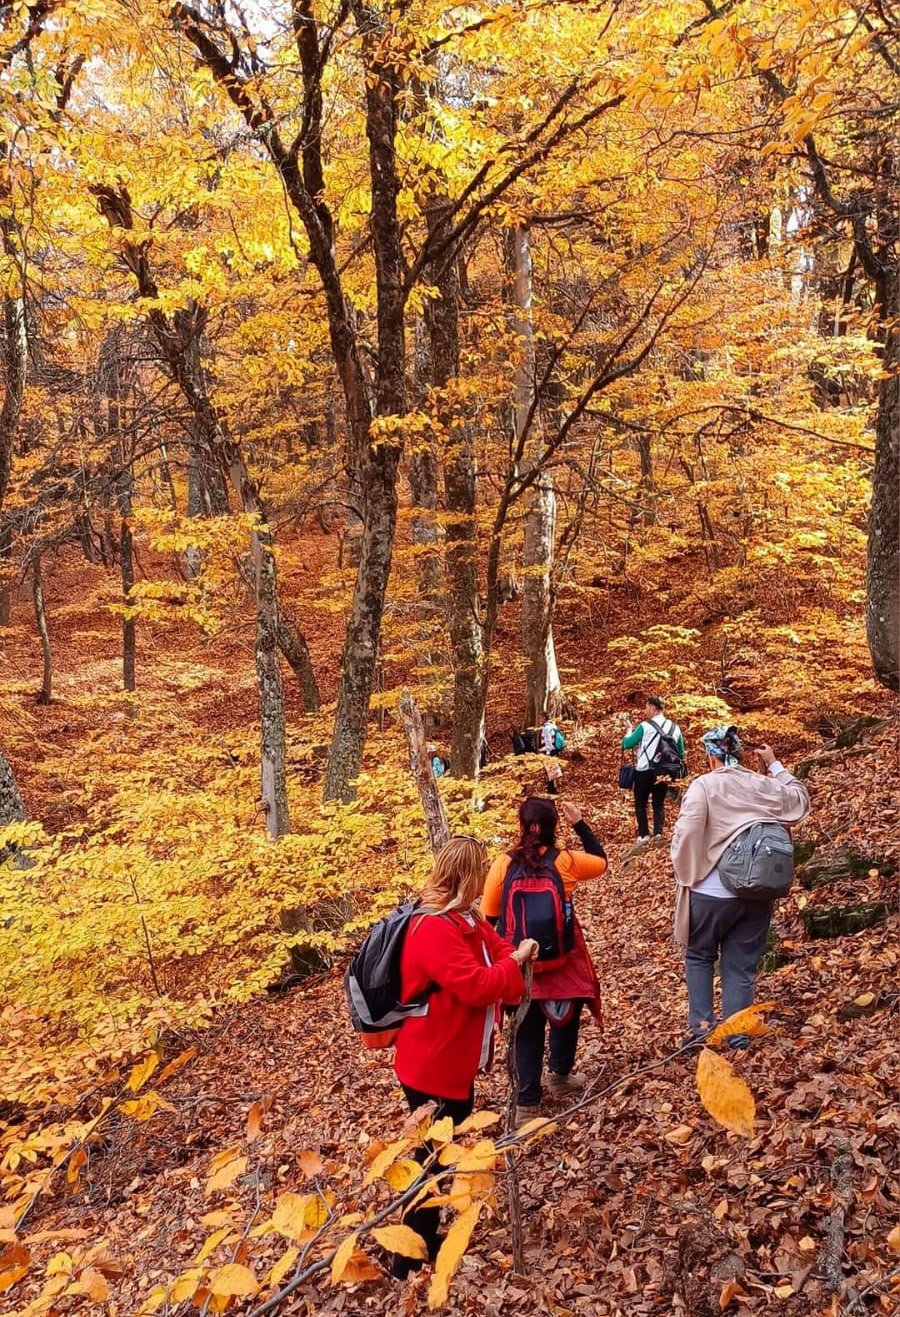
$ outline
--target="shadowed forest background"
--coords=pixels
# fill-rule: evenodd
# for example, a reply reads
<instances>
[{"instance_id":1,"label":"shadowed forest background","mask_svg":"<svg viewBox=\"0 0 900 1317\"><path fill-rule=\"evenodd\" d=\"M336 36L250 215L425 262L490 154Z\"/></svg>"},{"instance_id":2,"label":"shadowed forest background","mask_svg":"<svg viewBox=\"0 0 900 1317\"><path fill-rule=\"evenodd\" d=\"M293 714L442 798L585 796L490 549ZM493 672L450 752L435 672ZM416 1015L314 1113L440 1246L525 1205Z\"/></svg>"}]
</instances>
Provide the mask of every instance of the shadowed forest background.
<instances>
[{"instance_id":1,"label":"shadowed forest background","mask_svg":"<svg viewBox=\"0 0 900 1317\"><path fill-rule=\"evenodd\" d=\"M722 0L385 4L360 0L0 0L0 1310L9 1314L279 1312L556 1314L859 1314L894 1311L900 1286L897 1136L897 768L900 257L900 18L887 0ZM373 1221L402 1183L401 1105L388 1057L361 1054L342 1007L340 973L370 923L426 880L432 857L397 705L409 689L451 771L439 788L453 829L506 845L523 792L544 789L540 759L511 756L510 732L554 715L568 736L563 781L609 849L611 872L578 906L604 991L605 1032L585 1031L585 1066L616 1091L520 1152L528 1279L511 1271L504 1197L491 1182L496 1150L481 1148L450 1206L467 1229L449 1297L421 1277L401 1291L386 1277ZM752 1135L727 1133L704 1114L679 1046L685 1002L671 935L671 875L664 851L621 862L634 834L629 799L615 788L624 718L658 692L684 730L691 773L701 772L700 733L732 720L807 777L814 805L799 837L800 883L780 907L760 989L775 1004L771 1029L742 1067L758 1106ZM480 1107L504 1109L503 1065L480 1085Z\"/></svg>"}]
</instances>

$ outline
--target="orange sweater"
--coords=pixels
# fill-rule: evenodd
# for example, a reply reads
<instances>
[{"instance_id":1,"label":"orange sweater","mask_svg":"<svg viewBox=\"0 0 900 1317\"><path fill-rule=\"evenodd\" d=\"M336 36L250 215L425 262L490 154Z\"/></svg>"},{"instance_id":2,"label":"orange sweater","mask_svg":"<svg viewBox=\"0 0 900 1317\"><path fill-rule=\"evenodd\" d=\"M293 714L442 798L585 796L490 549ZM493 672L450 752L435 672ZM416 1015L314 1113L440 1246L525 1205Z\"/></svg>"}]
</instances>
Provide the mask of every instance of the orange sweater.
<instances>
[{"instance_id":1,"label":"orange sweater","mask_svg":"<svg viewBox=\"0 0 900 1317\"><path fill-rule=\"evenodd\" d=\"M588 854L583 851L560 850L556 862L556 867L562 880L567 900L571 898L573 889L579 882L600 877L606 872L607 862L605 858ZM489 919L499 917L503 884L510 862L510 856L505 853L498 856L490 866L480 904L482 914Z\"/></svg>"}]
</instances>

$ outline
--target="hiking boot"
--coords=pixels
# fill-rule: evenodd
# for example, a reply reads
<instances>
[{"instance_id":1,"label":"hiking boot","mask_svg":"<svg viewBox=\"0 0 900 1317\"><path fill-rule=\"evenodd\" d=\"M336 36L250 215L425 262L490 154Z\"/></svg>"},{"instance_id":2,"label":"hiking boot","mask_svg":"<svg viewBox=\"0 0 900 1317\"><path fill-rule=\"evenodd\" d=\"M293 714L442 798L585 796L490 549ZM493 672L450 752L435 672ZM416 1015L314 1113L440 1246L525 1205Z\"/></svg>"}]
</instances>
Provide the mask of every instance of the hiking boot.
<instances>
[{"instance_id":1,"label":"hiking boot","mask_svg":"<svg viewBox=\"0 0 900 1317\"><path fill-rule=\"evenodd\" d=\"M750 1046L750 1038L746 1035L732 1035L725 1038L725 1043L728 1048L733 1051L747 1051Z\"/></svg>"},{"instance_id":2,"label":"hiking boot","mask_svg":"<svg viewBox=\"0 0 900 1317\"><path fill-rule=\"evenodd\" d=\"M540 1117L542 1113L540 1104L535 1105L518 1105L516 1109L514 1130L518 1131L530 1122Z\"/></svg>"},{"instance_id":3,"label":"hiking boot","mask_svg":"<svg viewBox=\"0 0 900 1317\"><path fill-rule=\"evenodd\" d=\"M557 1096L567 1096L583 1092L587 1083L587 1078L584 1074L577 1072L571 1072L564 1074L549 1072L548 1079L548 1088L551 1093Z\"/></svg>"}]
</instances>

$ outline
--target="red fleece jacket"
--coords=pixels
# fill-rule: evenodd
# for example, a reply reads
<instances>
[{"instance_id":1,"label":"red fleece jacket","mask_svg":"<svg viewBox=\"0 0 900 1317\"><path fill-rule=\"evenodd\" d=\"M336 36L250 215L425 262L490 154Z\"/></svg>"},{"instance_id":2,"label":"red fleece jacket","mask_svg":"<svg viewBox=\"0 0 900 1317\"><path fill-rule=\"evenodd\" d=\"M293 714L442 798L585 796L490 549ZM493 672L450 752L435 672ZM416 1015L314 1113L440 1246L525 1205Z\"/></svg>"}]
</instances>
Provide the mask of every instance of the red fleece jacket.
<instances>
[{"instance_id":1,"label":"red fleece jacket","mask_svg":"<svg viewBox=\"0 0 900 1317\"><path fill-rule=\"evenodd\" d=\"M520 1001L523 991L522 971L511 957L514 948L477 914L474 927L457 911L443 916L425 914L413 917L400 957L402 1000L409 1001L433 984L438 985L429 998L427 1015L408 1018L401 1027L396 1045L395 1071L402 1084L436 1097L461 1099L469 1096L478 1067L484 1034L486 1009L495 1004ZM485 948L491 963L485 964Z\"/></svg>"}]
</instances>

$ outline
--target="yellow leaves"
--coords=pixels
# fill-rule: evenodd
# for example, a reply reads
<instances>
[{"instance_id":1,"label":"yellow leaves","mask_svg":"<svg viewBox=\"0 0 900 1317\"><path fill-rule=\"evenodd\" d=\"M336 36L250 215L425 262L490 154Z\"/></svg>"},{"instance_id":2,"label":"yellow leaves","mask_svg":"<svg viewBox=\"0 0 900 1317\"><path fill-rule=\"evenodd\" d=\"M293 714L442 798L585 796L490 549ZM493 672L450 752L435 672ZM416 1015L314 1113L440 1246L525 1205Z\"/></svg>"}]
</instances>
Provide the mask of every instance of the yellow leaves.
<instances>
[{"instance_id":1,"label":"yellow leaves","mask_svg":"<svg viewBox=\"0 0 900 1317\"><path fill-rule=\"evenodd\" d=\"M159 1055L155 1052L151 1052L140 1062L133 1067L126 1085L131 1092L137 1093L152 1075L159 1065Z\"/></svg>"},{"instance_id":2,"label":"yellow leaves","mask_svg":"<svg viewBox=\"0 0 900 1317\"><path fill-rule=\"evenodd\" d=\"M120 1104L120 1110L125 1114L140 1122L147 1121L161 1108L171 1111L176 1109L153 1089L135 1099L126 1101Z\"/></svg>"},{"instance_id":3,"label":"yellow leaves","mask_svg":"<svg viewBox=\"0 0 900 1317\"><path fill-rule=\"evenodd\" d=\"M346 1269L356 1249L357 1232L353 1232L346 1236L337 1249L332 1260L330 1272L331 1282L337 1284L343 1277Z\"/></svg>"},{"instance_id":4,"label":"yellow leaves","mask_svg":"<svg viewBox=\"0 0 900 1317\"><path fill-rule=\"evenodd\" d=\"M221 1243L232 1234L232 1227L230 1223L215 1231L207 1239L197 1254L195 1261L199 1264L203 1262L212 1255Z\"/></svg>"},{"instance_id":5,"label":"yellow leaves","mask_svg":"<svg viewBox=\"0 0 900 1317\"><path fill-rule=\"evenodd\" d=\"M401 1224L373 1229L372 1234L378 1244L390 1252L399 1254L408 1258L424 1260L427 1258L427 1247L423 1238L409 1227Z\"/></svg>"},{"instance_id":6,"label":"yellow leaves","mask_svg":"<svg viewBox=\"0 0 900 1317\"><path fill-rule=\"evenodd\" d=\"M422 1169L418 1163L409 1158L401 1158L387 1167L383 1174L383 1178L395 1192L402 1193L414 1183L421 1173Z\"/></svg>"},{"instance_id":7,"label":"yellow leaves","mask_svg":"<svg viewBox=\"0 0 900 1317\"><path fill-rule=\"evenodd\" d=\"M413 1139L409 1137L403 1137L391 1143L377 1154L372 1161L365 1178L365 1183L370 1184L383 1175L386 1169L403 1153L409 1150L413 1143ZM449 1121L450 1133L448 1137L452 1137L452 1121Z\"/></svg>"},{"instance_id":8,"label":"yellow leaves","mask_svg":"<svg viewBox=\"0 0 900 1317\"><path fill-rule=\"evenodd\" d=\"M209 1291L215 1297L242 1297L251 1296L257 1292L259 1285L254 1274L247 1266L236 1263L229 1263L217 1269L211 1274L208 1285Z\"/></svg>"},{"instance_id":9,"label":"yellow leaves","mask_svg":"<svg viewBox=\"0 0 900 1317\"><path fill-rule=\"evenodd\" d=\"M287 1193L279 1196L271 1220L271 1228L293 1240L299 1241L307 1237L310 1231L321 1228L329 1218L328 1204L318 1194L300 1195L293 1193Z\"/></svg>"},{"instance_id":10,"label":"yellow leaves","mask_svg":"<svg viewBox=\"0 0 900 1317\"><path fill-rule=\"evenodd\" d=\"M704 1107L717 1122L736 1133L748 1135L753 1132L755 1116L755 1103L751 1092L744 1080L737 1074L729 1061L704 1046L698 1058L696 1082L699 1095Z\"/></svg>"},{"instance_id":11,"label":"yellow leaves","mask_svg":"<svg viewBox=\"0 0 900 1317\"><path fill-rule=\"evenodd\" d=\"M300 1252L299 1248L292 1244L282 1255L269 1271L267 1279L269 1284L276 1287L280 1285L284 1278L295 1265Z\"/></svg>"},{"instance_id":12,"label":"yellow leaves","mask_svg":"<svg viewBox=\"0 0 900 1317\"><path fill-rule=\"evenodd\" d=\"M221 1152L211 1159L205 1191L207 1195L227 1188L247 1171L248 1159L235 1147Z\"/></svg>"},{"instance_id":13,"label":"yellow leaves","mask_svg":"<svg viewBox=\"0 0 900 1317\"><path fill-rule=\"evenodd\" d=\"M450 1283L464 1255L481 1211L481 1203L476 1203L458 1216L449 1228L438 1254L428 1293L428 1310L435 1311L448 1301Z\"/></svg>"},{"instance_id":14,"label":"yellow leaves","mask_svg":"<svg viewBox=\"0 0 900 1317\"><path fill-rule=\"evenodd\" d=\"M86 1266L79 1274L76 1288L95 1303L103 1303L108 1300L110 1291L107 1279L98 1269Z\"/></svg>"},{"instance_id":15,"label":"yellow leaves","mask_svg":"<svg viewBox=\"0 0 900 1317\"><path fill-rule=\"evenodd\" d=\"M479 1132L500 1123L501 1118L499 1114L489 1110L481 1110L474 1112L456 1127L458 1135L473 1132Z\"/></svg>"},{"instance_id":16,"label":"yellow leaves","mask_svg":"<svg viewBox=\"0 0 900 1317\"><path fill-rule=\"evenodd\" d=\"M723 1044L727 1038L741 1035L749 1037L765 1036L769 1032L769 1028L760 1018L761 1014L775 1009L776 1003L769 1001L761 1003L756 1003L742 1011L736 1013L718 1025L704 1040L707 1047L715 1047Z\"/></svg>"}]
</instances>

